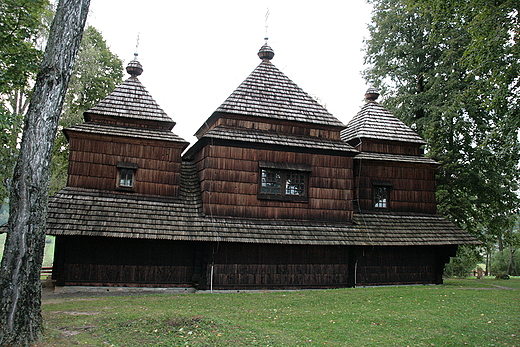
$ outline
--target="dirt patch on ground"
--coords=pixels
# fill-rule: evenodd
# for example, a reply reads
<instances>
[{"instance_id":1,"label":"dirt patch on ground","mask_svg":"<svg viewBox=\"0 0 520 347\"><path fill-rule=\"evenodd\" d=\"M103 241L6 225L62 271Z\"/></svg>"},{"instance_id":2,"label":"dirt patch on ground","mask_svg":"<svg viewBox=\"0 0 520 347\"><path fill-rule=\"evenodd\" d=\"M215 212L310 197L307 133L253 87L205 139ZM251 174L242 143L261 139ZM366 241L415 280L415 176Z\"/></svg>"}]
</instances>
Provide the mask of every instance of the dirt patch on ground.
<instances>
[{"instance_id":1,"label":"dirt patch on ground","mask_svg":"<svg viewBox=\"0 0 520 347\"><path fill-rule=\"evenodd\" d=\"M101 312L93 311L82 312L80 311L50 311L49 314L62 314L74 316L79 316L81 315L90 316L99 314Z\"/></svg>"},{"instance_id":2,"label":"dirt patch on ground","mask_svg":"<svg viewBox=\"0 0 520 347\"><path fill-rule=\"evenodd\" d=\"M508 287L492 284L488 284L491 286L493 286L493 288L487 287L463 287L458 289L467 289L486 290L515 290L515 288Z\"/></svg>"}]
</instances>

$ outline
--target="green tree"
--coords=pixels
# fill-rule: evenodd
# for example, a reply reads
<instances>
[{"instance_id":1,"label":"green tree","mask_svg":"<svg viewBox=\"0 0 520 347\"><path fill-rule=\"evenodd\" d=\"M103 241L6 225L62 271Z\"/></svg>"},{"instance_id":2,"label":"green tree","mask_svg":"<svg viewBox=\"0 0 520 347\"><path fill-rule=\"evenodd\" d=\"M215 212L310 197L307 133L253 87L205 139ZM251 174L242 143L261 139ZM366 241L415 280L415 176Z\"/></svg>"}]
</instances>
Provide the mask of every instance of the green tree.
<instances>
[{"instance_id":1,"label":"green tree","mask_svg":"<svg viewBox=\"0 0 520 347\"><path fill-rule=\"evenodd\" d=\"M85 30L69 85L64 104L63 112L60 122L60 128L68 127L83 122L83 112L91 108L112 91L118 84L122 82L123 72L122 60L110 51L101 33L92 26L88 26ZM68 143L61 130L57 135L52 161L51 194L66 186L68 163Z\"/></svg>"},{"instance_id":2,"label":"green tree","mask_svg":"<svg viewBox=\"0 0 520 347\"><path fill-rule=\"evenodd\" d=\"M0 4L0 55L0 203L4 201L8 194L9 180L12 176L12 172L18 152L16 145L19 140L23 121L23 113L26 109L28 103L29 83L35 79L43 53L39 47L41 39L47 31L48 27L47 22L50 11L49 2L45 0L2 0Z\"/></svg>"},{"instance_id":3,"label":"green tree","mask_svg":"<svg viewBox=\"0 0 520 347\"><path fill-rule=\"evenodd\" d=\"M370 35L365 44L365 60L369 67L364 73L365 79L383 91L383 102L394 114L420 133L428 143L426 147L427 154L442 164L438 172L438 211L483 240L492 235L496 241L510 225L512 215L518 210L519 199L516 193L519 187L520 175L518 168L520 148L518 137L519 125L518 63L520 58L514 33L518 31L518 10L513 8L513 2L501 1L509 4L509 8L500 8L500 1L490 2L424 0L417 2L405 0L370 0L374 7ZM487 8L484 13L494 13L489 21L483 17L477 5ZM493 41L482 50L481 42Z\"/></svg>"},{"instance_id":4,"label":"green tree","mask_svg":"<svg viewBox=\"0 0 520 347\"><path fill-rule=\"evenodd\" d=\"M10 190L10 212L3 258L0 267L0 346L28 346L40 337L42 327L40 271L42 264L45 241L46 219L51 157L60 114L75 59L80 43L89 7L89 0L60 0L51 27L49 37L24 122L23 134Z\"/></svg>"},{"instance_id":5,"label":"green tree","mask_svg":"<svg viewBox=\"0 0 520 347\"><path fill-rule=\"evenodd\" d=\"M478 250L473 247L469 246L463 246L459 248L456 257L452 257L449 262L446 266L444 271L446 276L451 277L465 277L469 275L472 271L476 269L477 264L482 261L482 257L478 251Z\"/></svg>"}]
</instances>

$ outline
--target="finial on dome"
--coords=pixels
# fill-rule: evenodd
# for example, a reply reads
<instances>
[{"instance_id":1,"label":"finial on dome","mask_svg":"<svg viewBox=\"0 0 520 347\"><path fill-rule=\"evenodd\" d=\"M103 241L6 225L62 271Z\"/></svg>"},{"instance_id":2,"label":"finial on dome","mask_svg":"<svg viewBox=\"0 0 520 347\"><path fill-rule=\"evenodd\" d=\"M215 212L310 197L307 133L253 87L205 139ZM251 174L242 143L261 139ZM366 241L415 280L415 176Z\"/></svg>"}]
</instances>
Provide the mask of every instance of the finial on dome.
<instances>
[{"instance_id":1,"label":"finial on dome","mask_svg":"<svg viewBox=\"0 0 520 347\"><path fill-rule=\"evenodd\" d=\"M129 63L126 68L126 70L131 76L132 77L136 77L142 74L143 70L142 66L138 60L137 59L138 53L134 53L134 59L131 61Z\"/></svg>"},{"instance_id":2,"label":"finial on dome","mask_svg":"<svg viewBox=\"0 0 520 347\"><path fill-rule=\"evenodd\" d=\"M258 53L258 55L262 61L270 61L274 56L274 52L272 48L267 44L268 39L266 36L265 40L266 42L265 43L260 49Z\"/></svg>"},{"instance_id":3,"label":"finial on dome","mask_svg":"<svg viewBox=\"0 0 520 347\"><path fill-rule=\"evenodd\" d=\"M369 101L376 101L379 96L380 95L377 89L373 87L371 87L366 91L365 96L365 98Z\"/></svg>"}]
</instances>

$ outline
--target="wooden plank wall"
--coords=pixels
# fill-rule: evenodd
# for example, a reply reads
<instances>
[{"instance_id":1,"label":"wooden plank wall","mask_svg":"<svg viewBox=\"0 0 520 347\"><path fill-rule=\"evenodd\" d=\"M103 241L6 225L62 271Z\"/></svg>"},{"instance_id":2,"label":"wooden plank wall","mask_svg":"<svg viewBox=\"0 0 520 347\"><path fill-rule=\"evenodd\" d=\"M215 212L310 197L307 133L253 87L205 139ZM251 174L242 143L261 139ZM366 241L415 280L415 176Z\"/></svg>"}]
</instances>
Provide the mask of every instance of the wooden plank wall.
<instances>
[{"instance_id":1,"label":"wooden plank wall","mask_svg":"<svg viewBox=\"0 0 520 347\"><path fill-rule=\"evenodd\" d=\"M356 271L357 286L372 285L399 284L442 284L442 275L445 263L449 261L449 257L455 255L457 246L404 246L402 247L366 247L362 253L358 249L357 273Z\"/></svg>"},{"instance_id":2,"label":"wooden plank wall","mask_svg":"<svg viewBox=\"0 0 520 347\"><path fill-rule=\"evenodd\" d=\"M436 200L435 193L436 187L435 180L436 166L428 164L420 164L376 161L366 160L360 160L356 162L356 191L361 209L366 210L374 210L373 191L374 182L382 181L391 183L389 203L389 210L399 212L436 213Z\"/></svg>"},{"instance_id":3,"label":"wooden plank wall","mask_svg":"<svg viewBox=\"0 0 520 347\"><path fill-rule=\"evenodd\" d=\"M191 242L97 237L77 236L57 236L56 243L53 277L59 285L138 286L191 286L195 265L196 243Z\"/></svg>"},{"instance_id":4,"label":"wooden plank wall","mask_svg":"<svg viewBox=\"0 0 520 347\"><path fill-rule=\"evenodd\" d=\"M99 138L75 138L70 139L69 169L68 186L112 191L116 190L117 178L117 162L129 162L137 164L135 192L141 194L166 196L173 197L178 196L180 179L181 155L182 149L173 147L166 142L135 142L129 143L127 139L121 139L113 137Z\"/></svg>"},{"instance_id":5,"label":"wooden plank wall","mask_svg":"<svg viewBox=\"0 0 520 347\"><path fill-rule=\"evenodd\" d=\"M248 148L229 147L213 145L204 147L195 157L203 194L204 210L206 214L229 216L257 218L347 221L352 220L353 210L353 159L349 157L315 154L278 151ZM312 169L309 181L309 197L308 202L277 201L258 199L259 179L259 161L301 164L310 165Z\"/></svg>"},{"instance_id":6,"label":"wooden plank wall","mask_svg":"<svg viewBox=\"0 0 520 347\"><path fill-rule=\"evenodd\" d=\"M389 141L377 141L369 139L363 139L363 140L357 149L363 152L372 152L392 154L409 155L415 156L422 155L424 152L420 144L410 143L404 143Z\"/></svg>"},{"instance_id":7,"label":"wooden plank wall","mask_svg":"<svg viewBox=\"0 0 520 347\"><path fill-rule=\"evenodd\" d=\"M341 129L325 126L320 127L319 125L310 123L308 124L300 124L290 121L286 121L270 119L263 122L257 117L240 116L236 118L229 114L228 116L219 118L207 131L216 126L225 126L233 128L243 128L264 131L270 131L276 133L292 134L293 135L317 137L324 139L339 140L341 139L340 132Z\"/></svg>"},{"instance_id":8,"label":"wooden plank wall","mask_svg":"<svg viewBox=\"0 0 520 347\"><path fill-rule=\"evenodd\" d=\"M290 245L260 244L221 243L216 253L212 256L215 260L213 267L213 289L237 288L293 288L346 287L350 285L349 278L349 258L348 247L342 246L312 246ZM211 264L208 264L207 279L211 282Z\"/></svg>"}]
</instances>

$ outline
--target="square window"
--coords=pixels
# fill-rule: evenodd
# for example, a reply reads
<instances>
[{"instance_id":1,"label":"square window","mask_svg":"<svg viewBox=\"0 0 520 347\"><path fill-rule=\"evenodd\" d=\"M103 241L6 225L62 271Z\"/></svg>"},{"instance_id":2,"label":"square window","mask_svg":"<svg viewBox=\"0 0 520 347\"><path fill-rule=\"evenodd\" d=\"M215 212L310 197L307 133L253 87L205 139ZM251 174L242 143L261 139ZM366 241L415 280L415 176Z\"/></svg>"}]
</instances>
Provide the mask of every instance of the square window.
<instances>
[{"instance_id":1,"label":"square window","mask_svg":"<svg viewBox=\"0 0 520 347\"><path fill-rule=\"evenodd\" d=\"M132 188L134 185L134 181L135 171L134 169L122 168L121 170L120 168L119 182L119 186L121 187L125 187Z\"/></svg>"},{"instance_id":2,"label":"square window","mask_svg":"<svg viewBox=\"0 0 520 347\"><path fill-rule=\"evenodd\" d=\"M389 187L385 186L375 186L373 187L374 191L374 207L377 208L388 208Z\"/></svg>"},{"instance_id":3,"label":"square window","mask_svg":"<svg viewBox=\"0 0 520 347\"><path fill-rule=\"evenodd\" d=\"M285 195L292 195L301 196L305 195L305 173L297 171L286 171L285 188Z\"/></svg>"},{"instance_id":4,"label":"square window","mask_svg":"<svg viewBox=\"0 0 520 347\"><path fill-rule=\"evenodd\" d=\"M261 169L261 193L266 194L281 194L281 175L279 171L270 170L266 169Z\"/></svg>"},{"instance_id":5,"label":"square window","mask_svg":"<svg viewBox=\"0 0 520 347\"><path fill-rule=\"evenodd\" d=\"M134 191L135 185L135 177L138 166L137 164L128 162L118 162L116 166L117 170L116 189L119 190L130 191Z\"/></svg>"},{"instance_id":6,"label":"square window","mask_svg":"<svg viewBox=\"0 0 520 347\"><path fill-rule=\"evenodd\" d=\"M308 196L307 192L308 188L308 180L309 172L292 170L281 170L269 168L260 168L260 179L259 198L277 200L302 201L308 201Z\"/></svg>"}]
</instances>

